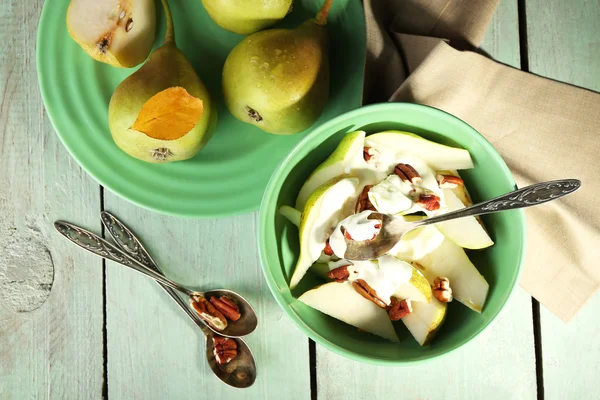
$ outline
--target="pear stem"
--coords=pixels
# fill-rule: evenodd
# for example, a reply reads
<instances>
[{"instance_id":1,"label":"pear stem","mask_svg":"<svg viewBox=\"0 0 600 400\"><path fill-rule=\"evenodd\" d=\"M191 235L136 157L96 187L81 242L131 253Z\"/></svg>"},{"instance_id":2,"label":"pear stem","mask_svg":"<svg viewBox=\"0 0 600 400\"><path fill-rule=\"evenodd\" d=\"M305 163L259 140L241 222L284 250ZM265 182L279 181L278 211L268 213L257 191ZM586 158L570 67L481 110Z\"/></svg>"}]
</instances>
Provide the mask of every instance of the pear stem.
<instances>
[{"instance_id":1,"label":"pear stem","mask_svg":"<svg viewBox=\"0 0 600 400\"><path fill-rule=\"evenodd\" d=\"M164 39L164 44L171 43L175 43L175 38L172 15L169 4L168 5L168 0L161 0L165 14L166 20L166 31Z\"/></svg>"},{"instance_id":2,"label":"pear stem","mask_svg":"<svg viewBox=\"0 0 600 400\"><path fill-rule=\"evenodd\" d=\"M323 5L317 14L315 18L317 24L323 26L325 26L327 22L327 18L331 7L332 6L333 0L325 0L324 4Z\"/></svg>"}]
</instances>

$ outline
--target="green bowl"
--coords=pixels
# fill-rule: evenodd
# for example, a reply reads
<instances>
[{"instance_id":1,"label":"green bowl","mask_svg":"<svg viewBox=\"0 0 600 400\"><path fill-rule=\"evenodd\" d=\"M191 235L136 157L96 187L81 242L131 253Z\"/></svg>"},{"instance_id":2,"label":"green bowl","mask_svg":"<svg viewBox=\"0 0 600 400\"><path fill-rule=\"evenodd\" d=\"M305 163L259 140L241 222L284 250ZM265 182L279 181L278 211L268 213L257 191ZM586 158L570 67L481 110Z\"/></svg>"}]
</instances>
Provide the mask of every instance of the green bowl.
<instances>
[{"instance_id":1,"label":"green bowl","mask_svg":"<svg viewBox=\"0 0 600 400\"><path fill-rule=\"evenodd\" d=\"M299 253L298 229L277 212L281 205L294 205L296 197L303 183L312 171L331 154L345 134L357 130L364 130L369 134L385 130L400 130L412 132L435 142L465 148L470 152L475 165L475 169L460 171L475 202L495 197L515 189L516 185L506 164L488 141L469 125L455 117L437 109L414 104L400 103L383 103L360 108L339 116L318 127L299 143L281 163L272 176L265 191L259 215L258 244L264 276L276 300L288 316L303 332L317 343L334 352L354 360L381 365L403 365L415 363L445 355L461 347L481 333L499 314L515 287L521 272L525 243L525 219L522 209L483 216L483 221L495 244L488 249L469 252L469 257L489 283L490 287L487 301L481 314L476 313L456 301L449 304L445 323L429 346L420 347L401 322L395 325L401 343L393 343L368 333L361 333L355 328L309 307L297 300L299 295L324 281L309 272L295 289L290 291L288 283Z\"/></svg>"}]
</instances>

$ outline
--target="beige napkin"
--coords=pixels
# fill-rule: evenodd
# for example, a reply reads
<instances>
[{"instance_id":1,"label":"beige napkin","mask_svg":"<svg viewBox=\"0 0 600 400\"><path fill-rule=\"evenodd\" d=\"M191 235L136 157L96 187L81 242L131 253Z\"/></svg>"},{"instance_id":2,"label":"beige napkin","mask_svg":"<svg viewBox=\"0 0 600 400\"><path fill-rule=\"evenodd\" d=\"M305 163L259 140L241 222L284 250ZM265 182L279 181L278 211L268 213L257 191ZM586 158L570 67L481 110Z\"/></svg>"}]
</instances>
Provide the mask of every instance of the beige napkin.
<instances>
[{"instance_id":1,"label":"beige napkin","mask_svg":"<svg viewBox=\"0 0 600 400\"><path fill-rule=\"evenodd\" d=\"M582 182L582 189L564 199L537 207L526 209L528 237L526 262L520 285L562 320L568 321L600 287L600 207L596 203L600 196L600 94L540 77L500 64L474 52L465 50L479 45L499 0L478 0L476 8L470 0L364 0L367 29L367 58L364 93L364 103L391 101L414 102L439 108L456 116L470 124L489 140L506 161L519 186L561 178L579 178Z\"/></svg>"}]
</instances>

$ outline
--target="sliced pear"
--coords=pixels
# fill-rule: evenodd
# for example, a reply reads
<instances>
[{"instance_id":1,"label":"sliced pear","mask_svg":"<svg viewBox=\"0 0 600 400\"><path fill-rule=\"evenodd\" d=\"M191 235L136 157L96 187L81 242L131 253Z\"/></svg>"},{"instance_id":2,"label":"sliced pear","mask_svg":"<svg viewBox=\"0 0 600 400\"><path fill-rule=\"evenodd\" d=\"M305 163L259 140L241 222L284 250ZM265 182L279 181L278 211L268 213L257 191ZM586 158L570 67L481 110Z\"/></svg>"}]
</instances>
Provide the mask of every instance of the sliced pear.
<instances>
[{"instance_id":1,"label":"sliced pear","mask_svg":"<svg viewBox=\"0 0 600 400\"><path fill-rule=\"evenodd\" d=\"M437 170L452 169L468 169L473 168L473 163L470 155L467 150L447 146L427 140L419 136L409 132L397 131L386 131L374 134L365 137L364 146L372 147L380 151L385 151L385 149L390 149L400 154L404 153L413 155L421 158L432 168Z\"/></svg>"},{"instance_id":2,"label":"sliced pear","mask_svg":"<svg viewBox=\"0 0 600 400\"><path fill-rule=\"evenodd\" d=\"M330 279L328 275L328 274L330 270L329 265L326 263L315 262L310 268L310 271L321 278L326 280L327 281L332 281L331 277Z\"/></svg>"},{"instance_id":3,"label":"sliced pear","mask_svg":"<svg viewBox=\"0 0 600 400\"><path fill-rule=\"evenodd\" d=\"M411 231L404 235L400 241L392 248L389 253L405 261L413 261L421 259L427 254L434 250L445 240L445 236L433 225L418 228ZM405 221L410 222L417 221L426 217L420 216L407 215L402 217Z\"/></svg>"},{"instance_id":4,"label":"sliced pear","mask_svg":"<svg viewBox=\"0 0 600 400\"><path fill-rule=\"evenodd\" d=\"M281 214L291 222L298 227L299 227L301 220L302 213L294 208L291 207L286 205L282 205L279 210Z\"/></svg>"},{"instance_id":5,"label":"sliced pear","mask_svg":"<svg viewBox=\"0 0 600 400\"><path fill-rule=\"evenodd\" d=\"M412 312L401 319L412 335L421 346L425 346L429 344L445 320L447 307L447 303L443 303L432 297L431 303L416 302L412 303Z\"/></svg>"},{"instance_id":6,"label":"sliced pear","mask_svg":"<svg viewBox=\"0 0 600 400\"><path fill-rule=\"evenodd\" d=\"M475 217L466 217L463 218L451 220L435 224L436 228L443 233L445 237L449 239L461 247L469 249L480 249L492 246L494 242ZM466 208L462 202L451 189L443 189L444 198L447 208L447 212L450 212Z\"/></svg>"},{"instance_id":7,"label":"sliced pear","mask_svg":"<svg viewBox=\"0 0 600 400\"><path fill-rule=\"evenodd\" d=\"M143 62L148 56L154 44L156 27L155 2L151 0L71 0L67 11L66 22L69 34L91 57L98 61L117 67L134 67Z\"/></svg>"},{"instance_id":8,"label":"sliced pear","mask_svg":"<svg viewBox=\"0 0 600 400\"><path fill-rule=\"evenodd\" d=\"M455 299L477 312L481 312L486 300L489 288L489 284L472 263L463 249L450 240L446 238L439 247L424 257L413 264L427 279L432 285L436 277L445 277L449 279L454 299Z\"/></svg>"},{"instance_id":9,"label":"sliced pear","mask_svg":"<svg viewBox=\"0 0 600 400\"><path fill-rule=\"evenodd\" d=\"M399 340L386 311L363 297L354 290L349 282L345 282L341 283L331 282L308 291L299 297L299 300L307 305L341 321L394 342L398 342Z\"/></svg>"},{"instance_id":10,"label":"sliced pear","mask_svg":"<svg viewBox=\"0 0 600 400\"><path fill-rule=\"evenodd\" d=\"M357 194L359 179L346 175L341 175L325 183L317 188L308 199L304 208L299 226L300 248L300 254L290 284L291 289L295 288L310 267L320 256L325 246L326 241L337 224L352 212Z\"/></svg>"},{"instance_id":11,"label":"sliced pear","mask_svg":"<svg viewBox=\"0 0 600 400\"><path fill-rule=\"evenodd\" d=\"M312 193L320 186L331 179L337 176L350 173L349 166L354 163L363 159L362 153L364 144L365 131L357 131L346 134L333 153L320 165L313 171L302 187L298 195L295 208L299 210L303 210L307 200Z\"/></svg>"},{"instance_id":12,"label":"sliced pear","mask_svg":"<svg viewBox=\"0 0 600 400\"><path fill-rule=\"evenodd\" d=\"M427 280L417 269L413 267L412 275L409 282L400 285L395 292L395 296L400 299L409 299L415 302L422 302L429 303L433 297L432 296L432 290L430 284Z\"/></svg>"},{"instance_id":13,"label":"sliced pear","mask_svg":"<svg viewBox=\"0 0 600 400\"><path fill-rule=\"evenodd\" d=\"M389 254L386 254L379 257L377 262L378 268L382 273L384 281L392 283L393 292L386 296L382 297L386 302L389 295L392 295L400 299L410 299L411 301L428 302L432 299L432 292L430 284L424 276L410 264ZM376 288L379 286L371 284ZM367 283L371 283L367 278Z\"/></svg>"}]
</instances>

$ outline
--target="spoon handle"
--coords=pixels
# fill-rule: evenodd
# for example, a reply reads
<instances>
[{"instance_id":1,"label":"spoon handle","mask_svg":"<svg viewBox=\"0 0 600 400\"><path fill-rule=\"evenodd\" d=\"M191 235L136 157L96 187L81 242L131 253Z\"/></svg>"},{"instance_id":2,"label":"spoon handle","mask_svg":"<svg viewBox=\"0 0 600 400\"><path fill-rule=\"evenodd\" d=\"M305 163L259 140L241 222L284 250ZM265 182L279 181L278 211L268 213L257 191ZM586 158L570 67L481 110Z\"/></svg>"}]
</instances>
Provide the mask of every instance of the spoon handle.
<instances>
[{"instance_id":1,"label":"spoon handle","mask_svg":"<svg viewBox=\"0 0 600 400\"><path fill-rule=\"evenodd\" d=\"M474 205L469 207L430 218L425 219L416 223L420 226L427 225L464 217L482 215L497 212L534 206L557 199L572 193L581 187L581 181L574 179L549 181L536 184L519 189L489 200Z\"/></svg>"},{"instance_id":2,"label":"spoon handle","mask_svg":"<svg viewBox=\"0 0 600 400\"><path fill-rule=\"evenodd\" d=\"M154 270L159 273L163 274L158 265L140 241L127 226L109 212L101 211L101 220L109 233L121 249L137 261ZM185 301L178 295L174 289L160 282L157 282L194 322L206 335L209 329L195 311L192 311Z\"/></svg>"},{"instance_id":3,"label":"spoon handle","mask_svg":"<svg viewBox=\"0 0 600 400\"><path fill-rule=\"evenodd\" d=\"M149 268L109 242L93 233L72 224L61 221L57 221L54 225L57 231L71 241L86 250L101 257L111 260L148 276L153 279L170 287L178 290L191 296L196 293L169 279Z\"/></svg>"}]
</instances>

